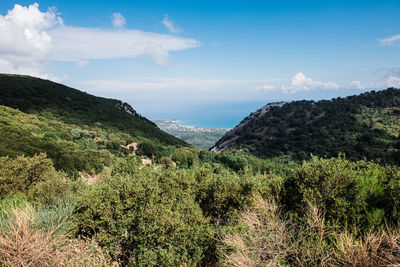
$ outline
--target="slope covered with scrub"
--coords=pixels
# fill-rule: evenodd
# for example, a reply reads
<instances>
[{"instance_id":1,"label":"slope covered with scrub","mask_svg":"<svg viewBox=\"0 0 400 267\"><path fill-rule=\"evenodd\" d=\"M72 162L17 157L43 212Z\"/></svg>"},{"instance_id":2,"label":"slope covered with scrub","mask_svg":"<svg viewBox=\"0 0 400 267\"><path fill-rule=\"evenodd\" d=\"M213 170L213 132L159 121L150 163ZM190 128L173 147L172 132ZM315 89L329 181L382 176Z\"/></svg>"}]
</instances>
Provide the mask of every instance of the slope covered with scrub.
<instances>
[{"instance_id":1,"label":"slope covered with scrub","mask_svg":"<svg viewBox=\"0 0 400 267\"><path fill-rule=\"evenodd\" d=\"M350 159L357 160L365 158L372 160L379 160L390 163L400 163L400 141L399 137L400 123L400 89L389 88L381 91L374 91L344 98L336 98L331 100L313 101L296 101L288 103L273 103L268 105L247 117L237 126L220 139L213 148L213 151L218 152L225 150L244 150L261 157L271 157L285 155L301 160L309 158L311 154L326 157L338 156L339 153L343 153Z\"/></svg>"},{"instance_id":2,"label":"slope covered with scrub","mask_svg":"<svg viewBox=\"0 0 400 267\"><path fill-rule=\"evenodd\" d=\"M160 130L155 124L137 113L130 105L119 100L97 97L64 85L41 79L28 76L12 75L0 74L0 105L11 107L26 113L52 116L68 124L86 125L90 126L97 125L108 128L127 133L134 137L144 137L155 140L166 145L185 145L185 143Z\"/></svg>"},{"instance_id":3,"label":"slope covered with scrub","mask_svg":"<svg viewBox=\"0 0 400 267\"><path fill-rule=\"evenodd\" d=\"M43 152L53 159L56 168L72 173L82 171L98 173L106 166L110 165L116 157L129 155L133 152L123 146L131 142L141 143L143 156L151 157L155 155L169 155L168 150L189 145L182 141L162 131L153 123L140 115L129 105L118 100L96 97L60 84L27 76L9 75L0 75L0 156L8 156L15 157L19 155L31 156Z\"/></svg>"}]
</instances>

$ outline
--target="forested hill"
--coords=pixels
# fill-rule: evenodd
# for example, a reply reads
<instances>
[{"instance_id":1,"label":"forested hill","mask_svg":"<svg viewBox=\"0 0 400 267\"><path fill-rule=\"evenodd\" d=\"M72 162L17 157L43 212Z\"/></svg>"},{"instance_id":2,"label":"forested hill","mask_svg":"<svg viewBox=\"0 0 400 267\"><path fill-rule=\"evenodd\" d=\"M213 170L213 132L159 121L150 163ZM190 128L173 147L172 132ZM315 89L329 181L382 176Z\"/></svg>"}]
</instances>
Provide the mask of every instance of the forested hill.
<instances>
[{"instance_id":1,"label":"forested hill","mask_svg":"<svg viewBox=\"0 0 400 267\"><path fill-rule=\"evenodd\" d=\"M124 132L134 137L143 137L151 139L166 145L187 145L184 142L162 131L151 121L141 116L128 104L118 100L97 97L75 89L60 84L45 80L28 76L0 74L0 105L11 107L26 113L34 114L49 115L54 116L68 124L87 125L100 125Z\"/></svg>"},{"instance_id":2,"label":"forested hill","mask_svg":"<svg viewBox=\"0 0 400 267\"><path fill-rule=\"evenodd\" d=\"M389 163L400 163L400 141L399 137L400 123L400 89L389 88L381 91L373 91L354 96L318 101L296 101L288 103L272 103L249 115L237 126L221 138L212 149L216 153L225 150L244 150L261 157L272 157L282 155L287 155L300 160L309 158L311 154L326 157L336 156L340 153L345 154L347 158L355 160L360 159L380 160Z\"/></svg>"}]
</instances>

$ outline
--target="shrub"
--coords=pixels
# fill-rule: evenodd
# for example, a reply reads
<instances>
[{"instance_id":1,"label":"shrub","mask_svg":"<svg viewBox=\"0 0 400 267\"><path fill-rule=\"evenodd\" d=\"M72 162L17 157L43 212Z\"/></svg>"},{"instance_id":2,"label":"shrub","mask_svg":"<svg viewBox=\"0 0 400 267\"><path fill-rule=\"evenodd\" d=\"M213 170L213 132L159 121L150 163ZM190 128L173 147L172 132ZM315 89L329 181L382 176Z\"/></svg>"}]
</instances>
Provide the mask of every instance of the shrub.
<instances>
[{"instance_id":1,"label":"shrub","mask_svg":"<svg viewBox=\"0 0 400 267\"><path fill-rule=\"evenodd\" d=\"M281 199L286 210L290 211L294 211L301 217L308 201L315 201L316 204L325 214L327 221L344 225L361 227L361 229L368 229L372 226L380 226L383 222L383 214L385 209L392 204L387 202L385 195L385 190L389 175L388 174L389 168L382 167L374 163L365 161L353 162L347 160L343 158L321 159L314 157L308 162L305 162L298 168L294 172L286 181L284 187L284 192Z\"/></svg>"},{"instance_id":2,"label":"shrub","mask_svg":"<svg viewBox=\"0 0 400 267\"><path fill-rule=\"evenodd\" d=\"M203 257L208 245L211 230L199 207L194 201L189 188L184 181L184 177L168 172L161 175L143 168L140 173L129 175L118 175L93 185L78 195L76 201L77 209L74 217L77 224L76 234L80 236L95 237L101 246L109 250L114 259L124 264L139 265L194 265L199 264Z\"/></svg>"},{"instance_id":3,"label":"shrub","mask_svg":"<svg viewBox=\"0 0 400 267\"><path fill-rule=\"evenodd\" d=\"M176 164L170 159L172 158L167 157L163 156L165 157L161 157L158 161L158 163L163 165L166 169L170 169L176 167Z\"/></svg>"},{"instance_id":4,"label":"shrub","mask_svg":"<svg viewBox=\"0 0 400 267\"><path fill-rule=\"evenodd\" d=\"M157 150L156 146L151 143L152 142L144 141L146 142L139 143L138 146L136 153L137 155L141 155L146 156L151 158L152 157L157 154Z\"/></svg>"},{"instance_id":5,"label":"shrub","mask_svg":"<svg viewBox=\"0 0 400 267\"><path fill-rule=\"evenodd\" d=\"M261 194L266 197L273 198L279 193L282 182L282 178L272 174L260 175L262 174L254 175L250 170L246 169L239 174L229 171L223 170L218 173L213 173L208 170L203 173L195 173L196 180L199 180L196 191L196 199L202 208L205 215L211 217L213 221L221 224L225 224L236 217L237 214L251 202L251 198L256 194Z\"/></svg>"},{"instance_id":6,"label":"shrub","mask_svg":"<svg viewBox=\"0 0 400 267\"><path fill-rule=\"evenodd\" d=\"M83 130L78 128L75 128L70 131L71 136L75 139L79 139L80 138L84 135L84 131Z\"/></svg>"},{"instance_id":7,"label":"shrub","mask_svg":"<svg viewBox=\"0 0 400 267\"><path fill-rule=\"evenodd\" d=\"M39 206L42 205L50 205L56 203L60 201L69 199L79 186L83 186L79 180L74 182L69 179L65 176L58 173L51 178L51 179L40 182L36 184L30 188L27 194L29 201Z\"/></svg>"},{"instance_id":8,"label":"shrub","mask_svg":"<svg viewBox=\"0 0 400 267\"><path fill-rule=\"evenodd\" d=\"M171 156L172 160L176 162L178 166L185 168L188 168L194 165L198 158L197 155L192 149L188 148L179 148L175 150L174 150Z\"/></svg>"},{"instance_id":9,"label":"shrub","mask_svg":"<svg viewBox=\"0 0 400 267\"><path fill-rule=\"evenodd\" d=\"M50 159L46 158L46 154L40 154L30 158L20 156L14 159L11 159L7 157L0 157L0 199L18 193L27 193L30 188L34 186L39 182L49 180L55 175L57 174Z\"/></svg>"}]
</instances>

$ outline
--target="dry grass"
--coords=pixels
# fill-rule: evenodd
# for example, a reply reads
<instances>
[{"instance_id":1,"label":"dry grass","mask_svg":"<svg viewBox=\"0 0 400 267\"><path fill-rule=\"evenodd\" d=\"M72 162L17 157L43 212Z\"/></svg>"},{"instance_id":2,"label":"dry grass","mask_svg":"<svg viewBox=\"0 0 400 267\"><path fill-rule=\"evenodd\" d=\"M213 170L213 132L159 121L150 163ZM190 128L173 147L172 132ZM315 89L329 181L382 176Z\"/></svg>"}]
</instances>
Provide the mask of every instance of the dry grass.
<instances>
[{"instance_id":1,"label":"dry grass","mask_svg":"<svg viewBox=\"0 0 400 267\"><path fill-rule=\"evenodd\" d=\"M323 215L316 206L309 202L306 223L299 225L287 220L281 218L277 204L273 201L267 201L260 198L256 198L254 207L242 213L240 221L246 230L243 232L234 232L225 236L220 251L223 256L223 263L228 266L286 266L290 265L299 266L331 266L334 259L332 253L327 248L326 240L330 237L331 231L325 225L325 221Z\"/></svg>"},{"instance_id":2,"label":"dry grass","mask_svg":"<svg viewBox=\"0 0 400 267\"><path fill-rule=\"evenodd\" d=\"M35 220L35 211L30 205L26 205L18 208L13 208L0 218L0 265L5 266L16 266L20 267L41 266L106 266L106 260L103 254L96 244L92 241L72 240L68 240L65 235L57 233L58 226L47 229L38 226Z\"/></svg>"},{"instance_id":3,"label":"dry grass","mask_svg":"<svg viewBox=\"0 0 400 267\"><path fill-rule=\"evenodd\" d=\"M288 240L290 239L289 233L287 229L287 225L279 219L278 206L272 201L266 201L260 198L256 198L254 207L244 212L240 219L241 224L246 227L246 231L242 232L234 232L225 236L223 241L224 245L219 249L223 257L222 263L228 266L284 266L284 261L287 256L292 253L292 249L289 244Z\"/></svg>"},{"instance_id":4,"label":"dry grass","mask_svg":"<svg viewBox=\"0 0 400 267\"><path fill-rule=\"evenodd\" d=\"M97 243L92 240L68 240L63 246L56 251L57 257L61 260L57 263L61 266L74 266L78 267L95 266L107 266L107 260Z\"/></svg>"},{"instance_id":5,"label":"dry grass","mask_svg":"<svg viewBox=\"0 0 400 267\"><path fill-rule=\"evenodd\" d=\"M276 203L257 198L254 207L242 213L240 221L244 227L244 231L235 231L223 237L222 244L219 251L222 256L222 263L227 266L361 266L370 267L377 266L400 266L400 230L388 228L384 231L370 231L359 238L339 228L327 227L322 213L312 202L308 202L308 210L303 224L290 221L281 217Z\"/></svg>"},{"instance_id":6,"label":"dry grass","mask_svg":"<svg viewBox=\"0 0 400 267\"><path fill-rule=\"evenodd\" d=\"M334 228L326 226L325 222L324 215L321 211L312 201L307 201L307 211L305 217L305 224L297 224L291 223L291 231L294 237L291 241L295 249L295 253L291 255L290 262L297 266L335 266L333 254L329 245L329 241L334 235Z\"/></svg>"},{"instance_id":7,"label":"dry grass","mask_svg":"<svg viewBox=\"0 0 400 267\"><path fill-rule=\"evenodd\" d=\"M385 231L374 232L370 231L361 238L357 239L352 235L347 232L345 232L338 234L337 238L335 254L337 263L344 266L363 266L367 267L384 266L400 266L400 234L399 230L388 229Z\"/></svg>"}]
</instances>

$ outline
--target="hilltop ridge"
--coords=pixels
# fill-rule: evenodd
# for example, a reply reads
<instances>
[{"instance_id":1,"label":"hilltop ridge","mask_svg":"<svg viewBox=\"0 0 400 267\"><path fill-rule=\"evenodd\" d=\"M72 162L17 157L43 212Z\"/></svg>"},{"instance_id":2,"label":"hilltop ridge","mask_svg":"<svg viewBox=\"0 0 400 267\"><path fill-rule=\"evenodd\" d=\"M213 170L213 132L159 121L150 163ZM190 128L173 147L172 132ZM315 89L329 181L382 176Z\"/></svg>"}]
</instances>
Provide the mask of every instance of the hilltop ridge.
<instances>
[{"instance_id":1,"label":"hilltop ridge","mask_svg":"<svg viewBox=\"0 0 400 267\"><path fill-rule=\"evenodd\" d=\"M82 124L89 124L100 123L108 127L111 127L137 137L144 136L148 138L153 139L165 144L182 145L186 145L182 141L162 131L151 121L137 113L135 109L128 104L116 99L109 99L95 96L61 84L29 76L0 74L0 105L2 105L18 109L26 113L40 114L44 114L48 111L59 119L67 123Z\"/></svg>"},{"instance_id":2,"label":"hilltop ridge","mask_svg":"<svg viewBox=\"0 0 400 267\"><path fill-rule=\"evenodd\" d=\"M300 101L272 103L266 105L247 117L233 129L225 134L211 149L214 153L218 153L225 150L243 150L260 157L272 157L286 155L301 160L308 159L311 154L324 157L334 157L343 152L348 158L356 160L366 158L372 160L380 160L391 163L400 161L399 142L400 118L400 90L392 88L380 91L373 91L344 98L335 98L331 100L311 101Z\"/></svg>"},{"instance_id":3,"label":"hilltop ridge","mask_svg":"<svg viewBox=\"0 0 400 267\"><path fill-rule=\"evenodd\" d=\"M175 149L183 147L189 147L190 145L160 130L154 123L137 113L132 106L119 100L97 97L60 84L28 76L10 75L0 74L0 156L8 156L14 158L22 155L32 156L45 152L53 161L56 168L77 175L78 172L84 171L94 173L100 172L111 166L117 158L129 156L135 152L125 147L128 143L135 142L139 144L137 153L144 157L151 157L155 155L168 155Z\"/></svg>"}]
</instances>

